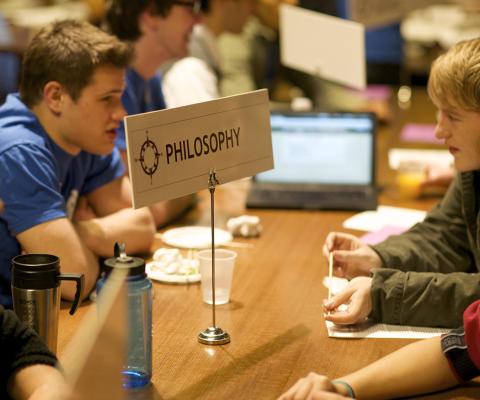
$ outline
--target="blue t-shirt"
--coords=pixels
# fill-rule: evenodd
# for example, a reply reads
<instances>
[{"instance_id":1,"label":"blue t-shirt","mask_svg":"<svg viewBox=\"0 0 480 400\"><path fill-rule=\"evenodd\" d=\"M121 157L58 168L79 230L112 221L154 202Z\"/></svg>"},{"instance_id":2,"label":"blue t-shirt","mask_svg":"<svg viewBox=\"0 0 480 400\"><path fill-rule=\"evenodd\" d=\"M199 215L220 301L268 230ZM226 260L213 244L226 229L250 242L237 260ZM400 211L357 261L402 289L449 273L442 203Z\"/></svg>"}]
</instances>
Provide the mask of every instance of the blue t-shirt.
<instances>
[{"instance_id":1,"label":"blue t-shirt","mask_svg":"<svg viewBox=\"0 0 480 400\"><path fill-rule=\"evenodd\" d=\"M122 103L128 115L132 115L147 112L165 109L166 105L161 88L161 76L158 74L146 81L133 69L129 68L126 72L126 86L122 96ZM126 149L125 128L123 122L117 130L116 144L117 148L124 151Z\"/></svg>"},{"instance_id":2,"label":"blue t-shirt","mask_svg":"<svg viewBox=\"0 0 480 400\"><path fill-rule=\"evenodd\" d=\"M0 216L0 304L11 308L11 292L10 288L11 274L11 258L20 253L20 244L16 239L16 235L32 227L48 221L73 215L78 197L89 193L123 175L124 170L120 155L117 149L107 156L96 155L82 151L74 156L64 151L51 140L36 117L19 98L18 94L8 96L5 104L0 107L0 198L5 202L5 211Z\"/></svg>"}]
</instances>

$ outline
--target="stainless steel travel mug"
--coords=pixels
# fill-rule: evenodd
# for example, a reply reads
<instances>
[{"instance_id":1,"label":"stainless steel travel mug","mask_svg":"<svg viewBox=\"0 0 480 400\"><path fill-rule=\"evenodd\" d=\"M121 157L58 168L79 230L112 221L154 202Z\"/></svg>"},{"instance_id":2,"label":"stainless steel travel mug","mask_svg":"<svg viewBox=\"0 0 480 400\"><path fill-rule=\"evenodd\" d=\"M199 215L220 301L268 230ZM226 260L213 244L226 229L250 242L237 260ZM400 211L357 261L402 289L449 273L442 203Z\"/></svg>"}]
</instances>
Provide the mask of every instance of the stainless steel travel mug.
<instances>
[{"instance_id":1,"label":"stainless steel travel mug","mask_svg":"<svg viewBox=\"0 0 480 400\"><path fill-rule=\"evenodd\" d=\"M58 327L58 317L60 306L60 280L71 280L76 281L76 294L69 313L74 314L79 303L84 284L84 278L82 274L60 274L60 261L57 256L46 254L27 254L17 256L12 259L12 293L14 310L19 319L35 330L46 343L52 352L56 352Z\"/></svg>"}]
</instances>

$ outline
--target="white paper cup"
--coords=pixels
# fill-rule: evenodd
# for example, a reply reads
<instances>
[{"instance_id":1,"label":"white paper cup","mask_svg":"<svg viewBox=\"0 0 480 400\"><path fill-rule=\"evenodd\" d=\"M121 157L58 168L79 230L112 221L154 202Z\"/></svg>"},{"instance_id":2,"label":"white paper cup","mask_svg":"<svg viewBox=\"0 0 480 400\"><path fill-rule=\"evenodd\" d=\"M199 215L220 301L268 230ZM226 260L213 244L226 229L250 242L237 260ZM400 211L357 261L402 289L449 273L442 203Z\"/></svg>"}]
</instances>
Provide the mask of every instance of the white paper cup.
<instances>
[{"instance_id":1,"label":"white paper cup","mask_svg":"<svg viewBox=\"0 0 480 400\"><path fill-rule=\"evenodd\" d=\"M223 249L215 249L215 304L225 304L229 302L230 298L231 287L235 262L237 255L235 251ZM203 301L209 304L213 304L212 295L212 250L209 249L198 251L197 255L199 262L199 271L201 275L201 283L202 287Z\"/></svg>"}]
</instances>

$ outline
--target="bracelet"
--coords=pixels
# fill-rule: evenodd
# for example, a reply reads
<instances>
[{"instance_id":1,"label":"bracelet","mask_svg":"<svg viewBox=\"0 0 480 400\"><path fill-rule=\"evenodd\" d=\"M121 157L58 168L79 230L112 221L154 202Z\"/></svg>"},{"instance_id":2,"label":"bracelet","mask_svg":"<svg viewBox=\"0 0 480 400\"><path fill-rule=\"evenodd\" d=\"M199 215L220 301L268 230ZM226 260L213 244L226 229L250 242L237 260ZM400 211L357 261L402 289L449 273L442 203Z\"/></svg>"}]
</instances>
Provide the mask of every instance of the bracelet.
<instances>
[{"instance_id":1,"label":"bracelet","mask_svg":"<svg viewBox=\"0 0 480 400\"><path fill-rule=\"evenodd\" d=\"M339 380L336 380L332 381L332 384L338 384L343 386L347 391L350 398L354 399L355 397L354 391L350 384L347 383L347 382Z\"/></svg>"}]
</instances>

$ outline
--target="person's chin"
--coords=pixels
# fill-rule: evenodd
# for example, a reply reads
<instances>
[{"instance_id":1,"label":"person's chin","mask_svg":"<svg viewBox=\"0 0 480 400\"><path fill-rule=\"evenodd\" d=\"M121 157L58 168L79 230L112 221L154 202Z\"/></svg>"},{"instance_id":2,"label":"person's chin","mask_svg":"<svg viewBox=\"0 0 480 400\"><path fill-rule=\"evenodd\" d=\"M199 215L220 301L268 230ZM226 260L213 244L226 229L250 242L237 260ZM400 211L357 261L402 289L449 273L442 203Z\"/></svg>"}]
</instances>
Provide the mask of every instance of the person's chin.
<instances>
[{"instance_id":1,"label":"person's chin","mask_svg":"<svg viewBox=\"0 0 480 400\"><path fill-rule=\"evenodd\" d=\"M175 49L174 59L175 58L183 58L189 55L188 46L188 41L184 41L186 42L182 42L181 45L177 46Z\"/></svg>"},{"instance_id":2,"label":"person's chin","mask_svg":"<svg viewBox=\"0 0 480 400\"><path fill-rule=\"evenodd\" d=\"M455 161L454 164L455 169L457 172L461 172L461 173L474 171L480 169L480 165L476 165L463 163L460 161Z\"/></svg>"},{"instance_id":3,"label":"person's chin","mask_svg":"<svg viewBox=\"0 0 480 400\"><path fill-rule=\"evenodd\" d=\"M103 156L109 155L113 150L115 146L114 142L108 143L109 142L105 143L101 146L98 146L92 153Z\"/></svg>"},{"instance_id":4,"label":"person's chin","mask_svg":"<svg viewBox=\"0 0 480 400\"><path fill-rule=\"evenodd\" d=\"M108 155L108 154L112 153L113 149L114 151L115 145L114 143L111 143L106 146L105 147L105 151L103 153L104 155Z\"/></svg>"}]
</instances>

